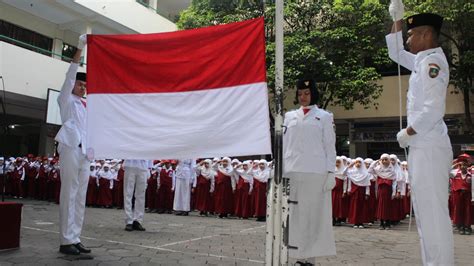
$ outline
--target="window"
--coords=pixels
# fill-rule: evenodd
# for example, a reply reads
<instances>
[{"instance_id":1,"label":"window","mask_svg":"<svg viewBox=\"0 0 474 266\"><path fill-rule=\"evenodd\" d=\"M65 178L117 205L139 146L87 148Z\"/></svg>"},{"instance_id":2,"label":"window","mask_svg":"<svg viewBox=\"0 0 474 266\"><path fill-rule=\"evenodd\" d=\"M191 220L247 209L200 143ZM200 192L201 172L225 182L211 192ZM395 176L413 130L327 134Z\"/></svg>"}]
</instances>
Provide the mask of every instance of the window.
<instances>
[{"instance_id":1,"label":"window","mask_svg":"<svg viewBox=\"0 0 474 266\"><path fill-rule=\"evenodd\" d=\"M150 0L137 0L135 1L146 7L150 7Z\"/></svg>"},{"instance_id":2,"label":"window","mask_svg":"<svg viewBox=\"0 0 474 266\"><path fill-rule=\"evenodd\" d=\"M63 43L62 51L61 55L62 55L61 59L64 61L69 62L71 62L74 55L77 50L77 48L76 47L66 43Z\"/></svg>"},{"instance_id":3,"label":"window","mask_svg":"<svg viewBox=\"0 0 474 266\"><path fill-rule=\"evenodd\" d=\"M53 43L53 39L43 35L8 22L0 19L0 39L5 42L31 50L46 55L51 56L52 52Z\"/></svg>"}]
</instances>

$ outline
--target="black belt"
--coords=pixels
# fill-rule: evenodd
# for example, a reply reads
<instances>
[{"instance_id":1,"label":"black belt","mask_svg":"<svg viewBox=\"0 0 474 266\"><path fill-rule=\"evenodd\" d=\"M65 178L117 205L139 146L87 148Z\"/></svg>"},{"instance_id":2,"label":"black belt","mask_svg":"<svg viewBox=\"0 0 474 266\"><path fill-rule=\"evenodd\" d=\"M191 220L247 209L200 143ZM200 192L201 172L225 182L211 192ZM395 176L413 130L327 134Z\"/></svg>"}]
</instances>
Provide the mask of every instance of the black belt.
<instances>
[{"instance_id":1,"label":"black belt","mask_svg":"<svg viewBox=\"0 0 474 266\"><path fill-rule=\"evenodd\" d=\"M82 143L81 143L77 146L80 148L82 148Z\"/></svg>"}]
</instances>

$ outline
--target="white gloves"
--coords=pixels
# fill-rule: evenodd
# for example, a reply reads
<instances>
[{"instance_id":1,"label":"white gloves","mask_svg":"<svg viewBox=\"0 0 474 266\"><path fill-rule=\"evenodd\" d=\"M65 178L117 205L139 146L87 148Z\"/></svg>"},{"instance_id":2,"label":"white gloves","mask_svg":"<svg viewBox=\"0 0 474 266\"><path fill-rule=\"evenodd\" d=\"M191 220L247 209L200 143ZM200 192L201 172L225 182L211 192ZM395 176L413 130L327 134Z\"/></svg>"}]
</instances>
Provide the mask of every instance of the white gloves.
<instances>
[{"instance_id":1,"label":"white gloves","mask_svg":"<svg viewBox=\"0 0 474 266\"><path fill-rule=\"evenodd\" d=\"M392 16L393 21L397 21L403 19L404 13L404 5L402 2L402 0L391 0L389 7L389 11L391 18Z\"/></svg>"},{"instance_id":2,"label":"white gloves","mask_svg":"<svg viewBox=\"0 0 474 266\"><path fill-rule=\"evenodd\" d=\"M331 172L328 172L323 188L323 192L331 191L334 187L336 185L335 174Z\"/></svg>"},{"instance_id":3,"label":"white gloves","mask_svg":"<svg viewBox=\"0 0 474 266\"><path fill-rule=\"evenodd\" d=\"M77 47L78 49L83 50L87 43L87 34L83 34L81 35L80 35Z\"/></svg>"},{"instance_id":4,"label":"white gloves","mask_svg":"<svg viewBox=\"0 0 474 266\"><path fill-rule=\"evenodd\" d=\"M403 129L397 133L397 140L401 148L405 148L408 147L408 144L410 136L408 135L407 130L405 127L404 129Z\"/></svg>"}]
</instances>

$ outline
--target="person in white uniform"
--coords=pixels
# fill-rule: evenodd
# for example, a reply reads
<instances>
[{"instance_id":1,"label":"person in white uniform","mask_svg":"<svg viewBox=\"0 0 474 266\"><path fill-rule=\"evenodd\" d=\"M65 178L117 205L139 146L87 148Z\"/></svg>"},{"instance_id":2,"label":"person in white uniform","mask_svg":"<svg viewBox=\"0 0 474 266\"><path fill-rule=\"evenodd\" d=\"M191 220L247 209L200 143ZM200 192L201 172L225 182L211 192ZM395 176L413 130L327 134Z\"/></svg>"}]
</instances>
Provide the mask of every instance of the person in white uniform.
<instances>
[{"instance_id":1,"label":"person in white uniform","mask_svg":"<svg viewBox=\"0 0 474 266\"><path fill-rule=\"evenodd\" d=\"M153 162L150 160L124 160L124 199L125 221L126 224L125 231L131 231L135 230L140 231L145 231L145 229L142 225L143 221L145 206L145 194L147 186L147 180L151 173L150 171L153 166ZM135 197L134 208L132 212L132 197Z\"/></svg>"},{"instance_id":2,"label":"person in white uniform","mask_svg":"<svg viewBox=\"0 0 474 266\"><path fill-rule=\"evenodd\" d=\"M307 79L298 81L297 85L296 100L301 105L299 109L287 112L284 119L283 154L283 174L290 179L289 212L289 257L296 259L300 265L313 265L315 257L335 255L336 251L332 225L331 192L335 184L335 178L334 174L336 157L334 124L332 114L320 108L316 105L319 99L314 80Z\"/></svg>"},{"instance_id":3,"label":"person in white uniform","mask_svg":"<svg viewBox=\"0 0 474 266\"><path fill-rule=\"evenodd\" d=\"M173 208L177 215L182 215L187 216L190 210L191 196L191 187L194 188L196 187L196 161L191 159L185 159L183 160L179 160L176 170L173 174L173 180L172 189L174 192L174 201Z\"/></svg>"},{"instance_id":4,"label":"person in white uniform","mask_svg":"<svg viewBox=\"0 0 474 266\"><path fill-rule=\"evenodd\" d=\"M444 53L438 44L438 38L443 20L441 16L429 13L424 13L411 16L406 19L408 34L407 44L410 51L404 51L401 31L404 8L401 0L392 0L389 11L394 21L391 33L386 36L386 40L390 58L412 72L410 78L407 99L407 128L402 129L397 135L397 140L402 148L409 147L408 163L413 205L421 244L421 256L424 265L454 265L453 233L448 208L448 182L453 154L446 124L443 120L445 110L447 89L449 82L449 66Z\"/></svg>"},{"instance_id":5,"label":"person in white uniform","mask_svg":"<svg viewBox=\"0 0 474 266\"><path fill-rule=\"evenodd\" d=\"M78 49L74 56L66 75L61 91L58 97L62 126L55 139L59 143L58 150L60 158L61 178L60 203L59 209L60 245L59 252L70 255L78 255L81 253L89 253L92 251L81 244L80 237L84 219L85 203L88 182L90 161L86 155L86 146L85 139L86 132L85 128L86 122L86 104L83 98L86 92L86 73L77 73L82 51L86 44L86 35L81 35L79 39Z\"/></svg>"}]
</instances>

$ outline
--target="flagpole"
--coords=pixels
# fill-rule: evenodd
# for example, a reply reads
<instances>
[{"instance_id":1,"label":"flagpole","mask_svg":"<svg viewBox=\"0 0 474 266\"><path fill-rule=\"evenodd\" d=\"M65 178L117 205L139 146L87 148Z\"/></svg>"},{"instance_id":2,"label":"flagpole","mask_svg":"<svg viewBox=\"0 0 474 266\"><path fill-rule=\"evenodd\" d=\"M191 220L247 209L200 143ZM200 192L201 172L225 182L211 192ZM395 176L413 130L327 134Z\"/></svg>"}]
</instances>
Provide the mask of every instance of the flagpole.
<instances>
[{"instance_id":1,"label":"flagpole","mask_svg":"<svg viewBox=\"0 0 474 266\"><path fill-rule=\"evenodd\" d=\"M282 142L283 131L282 127L283 121L283 86L284 82L283 67L283 16L284 0L276 0L275 3L275 67L275 119L274 154L274 176L271 182L267 206L269 211L267 223L266 254L266 265L279 265L286 264L287 260L285 253L286 249L283 244L282 202L283 194L282 170L283 140Z\"/></svg>"}]
</instances>

